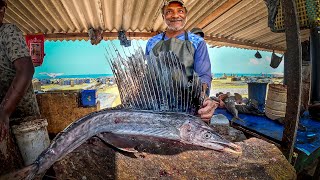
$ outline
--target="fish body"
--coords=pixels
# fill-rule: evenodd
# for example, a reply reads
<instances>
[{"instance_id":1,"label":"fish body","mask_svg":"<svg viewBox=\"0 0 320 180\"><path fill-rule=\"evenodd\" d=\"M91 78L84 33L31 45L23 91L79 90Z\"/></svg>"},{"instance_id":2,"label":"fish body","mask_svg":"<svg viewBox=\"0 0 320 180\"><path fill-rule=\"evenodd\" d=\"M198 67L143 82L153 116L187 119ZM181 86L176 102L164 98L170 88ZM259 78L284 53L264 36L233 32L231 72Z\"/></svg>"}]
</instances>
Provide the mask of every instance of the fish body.
<instances>
[{"instance_id":1,"label":"fish body","mask_svg":"<svg viewBox=\"0 0 320 180\"><path fill-rule=\"evenodd\" d=\"M225 107L229 113L230 112L233 116L233 117L231 121L231 123L235 121L235 120L239 120L243 122L244 122L240 117L239 119L238 112L238 111L236 107L236 100L234 96L230 96L224 99Z\"/></svg>"},{"instance_id":2,"label":"fish body","mask_svg":"<svg viewBox=\"0 0 320 180\"><path fill-rule=\"evenodd\" d=\"M115 76L121 99L124 108L115 110L109 109L90 114L78 120L70 125L53 140L51 144L37 159L33 164L25 168L6 177L8 179L31 179L45 172L54 163L78 147L87 140L93 136L97 136L105 142L113 145L119 149L126 151L133 152L132 150L117 146L117 140L109 134L119 135L136 136L141 136L149 138L158 138L167 140L178 141L187 144L194 145L220 151L235 153L241 153L240 147L234 144L229 142L216 133L207 125L197 117L193 116L197 111L200 106L202 85L199 76L193 72L193 77L189 79L185 72L185 68L173 52L161 52L158 57L145 58L142 48L140 47L135 53L125 57L122 57L118 50L107 50L109 54L115 54L111 52L117 52L113 58L107 58L111 68Z\"/></svg>"},{"instance_id":3,"label":"fish body","mask_svg":"<svg viewBox=\"0 0 320 180\"><path fill-rule=\"evenodd\" d=\"M148 111L141 111L124 109L118 110L112 110L108 109L90 114L73 123L60 133L56 137L48 148L44 150L34 163L26 168L5 177L0 177L0 179L33 179L35 176L43 173L56 162L78 147L87 140L93 136L103 133L109 133L122 135L141 136L156 138L166 139L203 147L220 151L224 151L234 153L241 153L240 147L234 144L229 142L213 131L213 130L197 117L183 113L159 113Z\"/></svg>"},{"instance_id":4,"label":"fish body","mask_svg":"<svg viewBox=\"0 0 320 180\"><path fill-rule=\"evenodd\" d=\"M239 118L238 115L238 110L236 108L236 101L234 96L229 96L231 97L226 97L228 98L224 99L225 106L228 111L235 117L233 118Z\"/></svg>"}]
</instances>

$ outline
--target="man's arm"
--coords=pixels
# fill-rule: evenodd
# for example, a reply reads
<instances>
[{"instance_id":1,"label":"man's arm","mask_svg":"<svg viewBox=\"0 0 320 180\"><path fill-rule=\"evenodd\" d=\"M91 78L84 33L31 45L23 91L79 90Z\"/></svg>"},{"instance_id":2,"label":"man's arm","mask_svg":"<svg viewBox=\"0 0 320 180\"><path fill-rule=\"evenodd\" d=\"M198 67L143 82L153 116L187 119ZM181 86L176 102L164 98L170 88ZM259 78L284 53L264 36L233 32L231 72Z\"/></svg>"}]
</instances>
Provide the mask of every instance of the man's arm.
<instances>
[{"instance_id":1,"label":"man's arm","mask_svg":"<svg viewBox=\"0 0 320 180\"><path fill-rule=\"evenodd\" d=\"M208 89L207 94L208 96L210 91L212 78L211 69L211 64L207 47L205 41L201 41L198 46L195 53L194 57L195 57L194 65L194 69L197 74L198 74L200 78L202 83L206 83L208 85Z\"/></svg>"},{"instance_id":2,"label":"man's arm","mask_svg":"<svg viewBox=\"0 0 320 180\"><path fill-rule=\"evenodd\" d=\"M13 63L16 70L16 74L4 98L1 102L0 107L0 142L6 136L8 131L9 125L9 118L22 98L26 92L32 81L32 79L34 72L34 68L31 60L30 57L25 57L15 60Z\"/></svg>"},{"instance_id":3,"label":"man's arm","mask_svg":"<svg viewBox=\"0 0 320 180\"><path fill-rule=\"evenodd\" d=\"M14 66L16 70L16 74L11 85L2 101L0 106L3 111L9 115L14 111L17 105L20 101L26 92L32 81L32 79L34 72L34 67L30 58L31 57L24 57L18 59L14 61Z\"/></svg>"},{"instance_id":4,"label":"man's arm","mask_svg":"<svg viewBox=\"0 0 320 180\"><path fill-rule=\"evenodd\" d=\"M205 41L201 41L198 46L195 53L194 69L196 73L198 73L202 83L206 83L208 86L206 93L208 95L210 94L210 90L212 78L211 71L211 63L209 57L208 50ZM205 98L201 108L198 110L198 114L199 114L201 119L209 124L212 117L216 108L218 107L218 102L215 102L208 97L206 98Z\"/></svg>"}]
</instances>

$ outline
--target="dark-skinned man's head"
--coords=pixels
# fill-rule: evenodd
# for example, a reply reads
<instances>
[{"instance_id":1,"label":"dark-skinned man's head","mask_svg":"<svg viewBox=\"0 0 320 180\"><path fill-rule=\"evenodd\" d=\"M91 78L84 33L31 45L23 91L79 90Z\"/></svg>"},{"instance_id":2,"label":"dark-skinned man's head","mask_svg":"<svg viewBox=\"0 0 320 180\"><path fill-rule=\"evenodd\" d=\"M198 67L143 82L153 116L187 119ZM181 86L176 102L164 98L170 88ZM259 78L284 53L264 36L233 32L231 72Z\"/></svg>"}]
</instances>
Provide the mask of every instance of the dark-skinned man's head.
<instances>
[{"instance_id":1,"label":"dark-skinned man's head","mask_svg":"<svg viewBox=\"0 0 320 180\"><path fill-rule=\"evenodd\" d=\"M185 26L187 19L187 10L184 5L184 2L181 0L165 0L165 1L164 5L162 9L162 13L164 20L167 25L169 30L175 31L179 31L183 29Z\"/></svg>"}]
</instances>

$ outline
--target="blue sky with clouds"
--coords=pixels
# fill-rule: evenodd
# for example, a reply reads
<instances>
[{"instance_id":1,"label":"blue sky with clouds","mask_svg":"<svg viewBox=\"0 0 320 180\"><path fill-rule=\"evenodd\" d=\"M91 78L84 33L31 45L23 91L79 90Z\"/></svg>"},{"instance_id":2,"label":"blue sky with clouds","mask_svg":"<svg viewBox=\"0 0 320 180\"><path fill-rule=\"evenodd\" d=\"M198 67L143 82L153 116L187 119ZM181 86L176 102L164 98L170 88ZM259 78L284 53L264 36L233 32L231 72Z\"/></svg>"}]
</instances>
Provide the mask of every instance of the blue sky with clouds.
<instances>
[{"instance_id":1,"label":"blue sky with clouds","mask_svg":"<svg viewBox=\"0 0 320 180\"><path fill-rule=\"evenodd\" d=\"M94 46L88 41L45 41L45 57L42 66L36 68L35 76L42 72L53 73L64 73L64 75L75 75L98 74L112 74L109 66L105 58L106 52L105 48L111 45L110 41L102 41L99 45ZM271 57L271 52L265 52L261 51L262 59L257 59L253 56L257 51L223 47L221 48L208 48L212 67L212 73L240 73L253 74L262 73L283 72L283 61L277 69L273 69L269 66ZM139 40L132 42L135 46L138 43L145 50L146 41ZM118 40L114 40L113 43L117 48L122 49Z\"/></svg>"}]
</instances>

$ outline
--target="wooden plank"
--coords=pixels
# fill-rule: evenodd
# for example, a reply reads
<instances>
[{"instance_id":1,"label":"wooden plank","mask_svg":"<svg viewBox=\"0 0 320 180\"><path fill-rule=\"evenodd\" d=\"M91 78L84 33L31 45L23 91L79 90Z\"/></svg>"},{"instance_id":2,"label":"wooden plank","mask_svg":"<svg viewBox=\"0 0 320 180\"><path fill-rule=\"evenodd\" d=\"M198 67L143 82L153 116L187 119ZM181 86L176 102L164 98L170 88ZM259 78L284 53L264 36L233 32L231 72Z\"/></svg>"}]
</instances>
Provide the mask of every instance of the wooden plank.
<instances>
[{"instance_id":1,"label":"wooden plank","mask_svg":"<svg viewBox=\"0 0 320 180\"><path fill-rule=\"evenodd\" d=\"M42 23L36 20L38 19L32 19L32 14L31 16L29 11L24 7L19 6L19 4L11 4L11 2L7 1L8 6L7 10L11 9L17 16L22 18L26 22L28 26L35 27L32 29L36 29L40 32L45 32L46 27L41 24Z\"/></svg>"},{"instance_id":2,"label":"wooden plank","mask_svg":"<svg viewBox=\"0 0 320 180\"><path fill-rule=\"evenodd\" d=\"M262 29L261 29L258 31L251 34L251 35L244 38L241 39L248 39L254 41L259 37L262 37L271 32L269 30L268 28L264 28ZM260 39L257 41L261 43Z\"/></svg>"},{"instance_id":3,"label":"wooden plank","mask_svg":"<svg viewBox=\"0 0 320 180\"><path fill-rule=\"evenodd\" d=\"M285 68L286 66L285 76L290 77L290 79L287 83L287 104L283 135L282 140L282 149L284 154L290 163L291 162L294 149L294 145L296 140L297 131L298 127L301 96L301 64L302 62L300 33L299 24L295 2L295 0L282 0L282 9L284 9L284 22L286 35L287 51L285 55Z\"/></svg>"},{"instance_id":4,"label":"wooden plank","mask_svg":"<svg viewBox=\"0 0 320 180\"><path fill-rule=\"evenodd\" d=\"M221 23L222 23L225 21L229 21L229 20L234 18L240 12L249 9L246 7L250 7L252 6L252 2L255 2L253 1L248 0L244 0L242 1L241 1L237 4L225 12L220 16L218 17L213 21L206 26L205 25L204 29L203 29L205 33L208 33L216 31L215 27Z\"/></svg>"},{"instance_id":5,"label":"wooden plank","mask_svg":"<svg viewBox=\"0 0 320 180\"><path fill-rule=\"evenodd\" d=\"M218 8L211 14L199 23L198 26L199 28L203 28L209 24L223 14L234 6L242 0L228 0L227 2L222 5Z\"/></svg>"},{"instance_id":6,"label":"wooden plank","mask_svg":"<svg viewBox=\"0 0 320 180\"><path fill-rule=\"evenodd\" d=\"M55 179L85 179L115 179L197 179L216 179L220 180L239 179L296 179L296 174L294 169L287 161L277 147L270 143L256 138L252 138L238 143L241 146L243 153L238 155L234 155L230 153L223 153L184 144L177 142L172 142L165 140L159 141L155 139L145 138L146 140L135 138L133 142L137 142L135 148L139 153L123 153L111 148L101 140L96 137L93 137L69 154L53 165L56 175ZM128 139L128 136L122 136L122 138Z\"/></svg>"},{"instance_id":7,"label":"wooden plank","mask_svg":"<svg viewBox=\"0 0 320 180\"><path fill-rule=\"evenodd\" d=\"M267 17L267 14L265 13L258 16L242 25L237 27L233 27L228 31L225 32L226 36L226 37L235 36L239 37L241 36L245 37L245 35L251 34L251 31L258 30L262 30L267 28L267 22L261 20Z\"/></svg>"},{"instance_id":8,"label":"wooden plank","mask_svg":"<svg viewBox=\"0 0 320 180\"><path fill-rule=\"evenodd\" d=\"M272 46L272 45L257 44L257 42L246 42L235 40L225 38L221 38L215 37L206 36L205 39L206 40L210 41L221 42L229 44L233 46L234 47L247 47L249 49L255 49L260 48L258 49L270 51L274 50L278 52L284 52L285 50L284 48Z\"/></svg>"},{"instance_id":9,"label":"wooden plank","mask_svg":"<svg viewBox=\"0 0 320 180\"><path fill-rule=\"evenodd\" d=\"M189 9L187 6L188 12L187 16L188 18L187 23L186 23L185 27L187 30L190 26L192 24L200 18L200 16L204 16L202 15L208 11L208 10L212 10L212 4L216 5L216 2L213 2L209 0L201 0L203 1L199 1L196 6L194 6L191 8ZM192 25L190 29L194 27ZM210 11L209 15L211 13Z\"/></svg>"},{"instance_id":10,"label":"wooden plank","mask_svg":"<svg viewBox=\"0 0 320 180\"><path fill-rule=\"evenodd\" d=\"M251 49L258 49L256 48L263 50L270 51L274 50L281 53L285 51L285 49L280 47L264 44L257 44L257 42L246 42L235 40L224 38L220 38L207 36L206 35L205 40L216 42L220 42L222 44L227 44L227 46L244 48ZM68 40L73 39L71 40L78 39L88 39L88 34L86 33L56 33L54 34L45 34L45 38L51 40L60 39L64 39ZM158 32L127 32L126 35L130 38L150 38L158 34ZM118 32L104 32L102 37L117 38L118 36Z\"/></svg>"},{"instance_id":11,"label":"wooden plank","mask_svg":"<svg viewBox=\"0 0 320 180\"><path fill-rule=\"evenodd\" d=\"M269 43L273 43L273 41L278 39L280 38L284 38L285 41L285 35L281 33L276 33L278 34L271 32L269 32L267 36L265 36L257 37L257 41L258 40L261 42L267 42L272 41Z\"/></svg>"},{"instance_id":12,"label":"wooden plank","mask_svg":"<svg viewBox=\"0 0 320 180\"><path fill-rule=\"evenodd\" d=\"M264 7L253 7L253 8L241 15L230 21L226 24L220 28L215 28L218 30L216 31L222 32L228 36L228 32L232 31L236 31L239 29L241 29L251 23L261 19L261 17L264 17L266 13L267 12L262 11ZM252 16L252 13L257 14L257 16Z\"/></svg>"},{"instance_id":13,"label":"wooden plank","mask_svg":"<svg viewBox=\"0 0 320 180\"><path fill-rule=\"evenodd\" d=\"M286 41L286 37L284 37L286 36L275 39L271 40L265 43L271 43L275 44L284 43L285 45Z\"/></svg>"}]
</instances>

